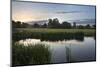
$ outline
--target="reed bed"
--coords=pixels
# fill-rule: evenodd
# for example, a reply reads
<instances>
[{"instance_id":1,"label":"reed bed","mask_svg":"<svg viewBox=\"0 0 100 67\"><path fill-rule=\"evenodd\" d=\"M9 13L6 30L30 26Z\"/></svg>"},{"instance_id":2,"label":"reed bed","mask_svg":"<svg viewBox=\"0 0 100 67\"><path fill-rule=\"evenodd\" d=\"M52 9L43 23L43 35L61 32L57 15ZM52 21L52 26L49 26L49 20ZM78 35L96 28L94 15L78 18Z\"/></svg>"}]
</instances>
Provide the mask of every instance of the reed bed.
<instances>
[{"instance_id":1,"label":"reed bed","mask_svg":"<svg viewBox=\"0 0 100 67\"><path fill-rule=\"evenodd\" d=\"M22 32L20 31L31 32L38 32L42 33L40 32L51 33L72 33L79 32L83 32L85 36L91 36L95 35L96 30L94 29L57 29L43 28L16 28L16 30Z\"/></svg>"},{"instance_id":2,"label":"reed bed","mask_svg":"<svg viewBox=\"0 0 100 67\"><path fill-rule=\"evenodd\" d=\"M84 36L95 36L95 31L94 30L90 30L90 33L88 29L87 32L83 32L82 30L80 31L76 29L75 30L73 29L74 30L70 29L71 30L67 29L69 30L63 29L26 29L20 28L22 29L16 29L16 32L13 32L12 37L13 40L17 40L29 38L41 39L41 41L45 41L43 40L49 41L47 40L52 41L65 40L75 39L81 41L85 40L84 39Z\"/></svg>"},{"instance_id":3,"label":"reed bed","mask_svg":"<svg viewBox=\"0 0 100 67\"><path fill-rule=\"evenodd\" d=\"M22 44L14 43L12 46L13 50L12 48L13 52L12 50L12 62L13 66L22 65L27 65L34 64L32 65L42 64L46 64L50 63L51 55L51 53L48 47L42 44L37 44L33 45L25 46Z\"/></svg>"}]
</instances>

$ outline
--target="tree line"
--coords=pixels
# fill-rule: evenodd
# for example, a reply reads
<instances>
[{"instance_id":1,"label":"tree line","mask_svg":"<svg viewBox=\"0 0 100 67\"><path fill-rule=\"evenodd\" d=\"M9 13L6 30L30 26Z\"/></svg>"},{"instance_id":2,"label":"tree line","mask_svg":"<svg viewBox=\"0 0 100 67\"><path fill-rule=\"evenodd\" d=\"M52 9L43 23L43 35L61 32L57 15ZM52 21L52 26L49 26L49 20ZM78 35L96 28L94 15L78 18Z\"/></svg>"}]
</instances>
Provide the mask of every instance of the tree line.
<instances>
[{"instance_id":1,"label":"tree line","mask_svg":"<svg viewBox=\"0 0 100 67\"><path fill-rule=\"evenodd\" d=\"M61 23L59 22L58 18L53 18L55 19L48 19L48 23L44 23L43 25L37 24L39 23L33 23L35 24L31 25L30 24L19 21L16 21L12 20L12 28L56 28L69 29L73 28L86 29L96 28L96 25L95 24L91 26L90 24L82 25L77 25L76 22L73 22L73 24L69 23L70 22L65 21Z\"/></svg>"}]
</instances>

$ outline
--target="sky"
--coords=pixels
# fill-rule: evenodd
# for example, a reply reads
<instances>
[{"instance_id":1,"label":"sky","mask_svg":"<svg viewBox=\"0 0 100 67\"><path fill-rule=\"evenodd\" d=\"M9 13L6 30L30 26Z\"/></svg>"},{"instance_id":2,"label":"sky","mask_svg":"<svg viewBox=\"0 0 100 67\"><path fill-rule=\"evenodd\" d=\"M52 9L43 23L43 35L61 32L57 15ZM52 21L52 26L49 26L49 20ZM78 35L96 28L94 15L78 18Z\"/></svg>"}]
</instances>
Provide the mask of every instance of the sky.
<instances>
[{"instance_id":1,"label":"sky","mask_svg":"<svg viewBox=\"0 0 100 67\"><path fill-rule=\"evenodd\" d=\"M58 18L60 22L60 23L64 21L68 21L71 22L78 21L76 22L80 21L83 21L82 23L84 23L84 21L89 21L95 20L95 11L96 13L95 8L95 6L78 5L66 4L59 4L49 3L45 3L29 2L23 2L13 1L12 4L12 20L25 22L32 21L47 20L51 18L51 19L56 18ZM89 22L92 23L96 23L94 22ZM78 22L80 23L82 22Z\"/></svg>"}]
</instances>

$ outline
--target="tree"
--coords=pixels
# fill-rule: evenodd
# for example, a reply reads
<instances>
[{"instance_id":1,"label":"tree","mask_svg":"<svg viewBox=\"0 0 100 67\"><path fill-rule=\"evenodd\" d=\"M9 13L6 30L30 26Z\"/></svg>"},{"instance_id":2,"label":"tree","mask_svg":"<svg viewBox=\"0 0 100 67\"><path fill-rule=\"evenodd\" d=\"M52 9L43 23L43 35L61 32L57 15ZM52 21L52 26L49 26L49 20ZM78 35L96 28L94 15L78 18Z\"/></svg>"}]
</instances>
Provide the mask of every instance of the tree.
<instances>
[{"instance_id":1,"label":"tree","mask_svg":"<svg viewBox=\"0 0 100 67\"><path fill-rule=\"evenodd\" d=\"M15 23L14 19L13 21L12 19L12 23Z\"/></svg>"},{"instance_id":2,"label":"tree","mask_svg":"<svg viewBox=\"0 0 100 67\"><path fill-rule=\"evenodd\" d=\"M16 23L13 19L12 22L12 28L16 28Z\"/></svg>"},{"instance_id":3,"label":"tree","mask_svg":"<svg viewBox=\"0 0 100 67\"><path fill-rule=\"evenodd\" d=\"M22 28L26 28L29 27L29 24L22 22L21 26L22 24Z\"/></svg>"},{"instance_id":4,"label":"tree","mask_svg":"<svg viewBox=\"0 0 100 67\"><path fill-rule=\"evenodd\" d=\"M94 25L91 26L95 29L96 27L95 23Z\"/></svg>"},{"instance_id":5,"label":"tree","mask_svg":"<svg viewBox=\"0 0 100 67\"><path fill-rule=\"evenodd\" d=\"M59 20L56 18L54 18L52 24L53 28L59 28L60 26Z\"/></svg>"},{"instance_id":6,"label":"tree","mask_svg":"<svg viewBox=\"0 0 100 67\"><path fill-rule=\"evenodd\" d=\"M88 24L84 27L88 29L92 27Z\"/></svg>"},{"instance_id":7,"label":"tree","mask_svg":"<svg viewBox=\"0 0 100 67\"><path fill-rule=\"evenodd\" d=\"M53 23L52 19L49 19L48 22L48 27L51 28L52 28Z\"/></svg>"},{"instance_id":8,"label":"tree","mask_svg":"<svg viewBox=\"0 0 100 67\"><path fill-rule=\"evenodd\" d=\"M65 21L63 22L62 23L62 28L71 28L71 24Z\"/></svg>"},{"instance_id":9,"label":"tree","mask_svg":"<svg viewBox=\"0 0 100 67\"><path fill-rule=\"evenodd\" d=\"M73 28L76 28L76 22L73 22Z\"/></svg>"},{"instance_id":10,"label":"tree","mask_svg":"<svg viewBox=\"0 0 100 67\"><path fill-rule=\"evenodd\" d=\"M36 23L32 26L35 28L39 28L40 26L40 25Z\"/></svg>"},{"instance_id":11,"label":"tree","mask_svg":"<svg viewBox=\"0 0 100 67\"><path fill-rule=\"evenodd\" d=\"M43 28L47 28L47 24L45 23L42 25L40 26Z\"/></svg>"},{"instance_id":12,"label":"tree","mask_svg":"<svg viewBox=\"0 0 100 67\"><path fill-rule=\"evenodd\" d=\"M54 20L50 19L48 20L49 22L48 23L48 27L51 28L59 28L60 26L59 20L56 18L52 19Z\"/></svg>"},{"instance_id":13,"label":"tree","mask_svg":"<svg viewBox=\"0 0 100 67\"><path fill-rule=\"evenodd\" d=\"M22 21L16 21L16 23L13 19L12 21L12 27L15 28L21 28L22 27L21 22Z\"/></svg>"},{"instance_id":14,"label":"tree","mask_svg":"<svg viewBox=\"0 0 100 67\"><path fill-rule=\"evenodd\" d=\"M19 29L20 28L22 27L21 22L22 21L16 21L16 25Z\"/></svg>"},{"instance_id":15,"label":"tree","mask_svg":"<svg viewBox=\"0 0 100 67\"><path fill-rule=\"evenodd\" d=\"M79 25L78 27L77 25L77 28L82 29L84 29L84 26L83 25Z\"/></svg>"}]
</instances>

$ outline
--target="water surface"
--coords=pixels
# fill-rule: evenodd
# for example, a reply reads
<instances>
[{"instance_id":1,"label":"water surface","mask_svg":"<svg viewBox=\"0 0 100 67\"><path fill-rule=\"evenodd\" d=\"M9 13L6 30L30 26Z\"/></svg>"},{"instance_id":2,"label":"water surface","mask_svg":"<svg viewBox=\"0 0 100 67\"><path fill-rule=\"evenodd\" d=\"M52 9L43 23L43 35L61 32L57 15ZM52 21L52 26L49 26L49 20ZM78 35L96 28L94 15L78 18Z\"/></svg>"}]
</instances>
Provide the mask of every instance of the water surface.
<instances>
[{"instance_id":1,"label":"water surface","mask_svg":"<svg viewBox=\"0 0 100 67\"><path fill-rule=\"evenodd\" d=\"M28 45L32 44L33 45L40 43L44 44L50 48L51 54L52 55L51 58L51 63L57 63L72 62L87 61L94 61L96 58L95 45L95 41L93 37L84 37L84 40L83 41L79 41L74 39L70 40L56 41L42 41L39 39L29 39L19 40L18 42L23 44L27 46Z\"/></svg>"}]
</instances>

